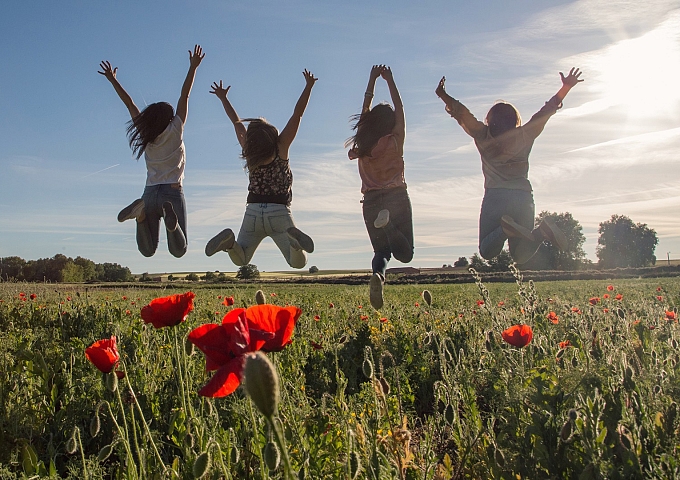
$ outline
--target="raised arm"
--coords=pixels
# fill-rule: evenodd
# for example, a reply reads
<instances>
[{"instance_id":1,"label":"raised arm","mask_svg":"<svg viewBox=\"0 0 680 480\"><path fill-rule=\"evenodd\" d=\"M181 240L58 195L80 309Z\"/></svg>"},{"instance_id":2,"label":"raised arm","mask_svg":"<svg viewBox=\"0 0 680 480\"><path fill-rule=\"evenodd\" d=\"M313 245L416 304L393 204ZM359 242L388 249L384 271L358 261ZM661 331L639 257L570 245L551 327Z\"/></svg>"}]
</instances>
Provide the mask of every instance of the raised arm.
<instances>
[{"instance_id":1,"label":"raised arm","mask_svg":"<svg viewBox=\"0 0 680 480\"><path fill-rule=\"evenodd\" d=\"M523 126L526 133L534 138L538 137L543 130L550 117L562 106L562 102L568 93L574 86L583 81L583 79L579 79L581 73L578 68L572 68L566 78L563 73L559 71L562 82L562 86L558 92Z\"/></svg>"},{"instance_id":2,"label":"raised arm","mask_svg":"<svg viewBox=\"0 0 680 480\"><path fill-rule=\"evenodd\" d=\"M116 77L117 71L117 67L113 68L112 67L109 61L102 61L100 64L101 71L97 72L104 76L113 86L116 92L127 108L133 121L140 112L138 108L134 103L130 95L129 95L118 81Z\"/></svg>"},{"instance_id":3,"label":"raised arm","mask_svg":"<svg viewBox=\"0 0 680 480\"><path fill-rule=\"evenodd\" d=\"M234 127L236 135L241 147L244 147L245 143L246 129L237 113L231 104L227 97L228 91L230 90L231 86L224 88L221 79L218 85L217 82L213 82L210 93L216 95L221 101L225 111L228 117L231 121Z\"/></svg>"},{"instance_id":4,"label":"raised arm","mask_svg":"<svg viewBox=\"0 0 680 480\"><path fill-rule=\"evenodd\" d=\"M302 93L295 106L293 114L284 128L280 133L278 142L279 156L284 159L288 159L288 154L289 148L296 136L303 115L309 100L313 86L318 79L310 72L305 69L303 73L306 83Z\"/></svg>"},{"instance_id":5,"label":"raised arm","mask_svg":"<svg viewBox=\"0 0 680 480\"><path fill-rule=\"evenodd\" d=\"M387 66L382 70L381 75L386 82L388 86L395 113L395 125L392 132L395 136L399 137L402 148L405 137L405 117L403 104L390 67Z\"/></svg>"},{"instance_id":6,"label":"raised arm","mask_svg":"<svg viewBox=\"0 0 680 480\"><path fill-rule=\"evenodd\" d=\"M557 93L556 96L561 103L572 88L579 83L584 81L584 79L578 79L582 73L578 68L571 68L569 74L565 77L563 73L559 72L561 79L563 85Z\"/></svg>"},{"instance_id":7,"label":"raised arm","mask_svg":"<svg viewBox=\"0 0 680 480\"><path fill-rule=\"evenodd\" d=\"M176 114L182 121L182 123L186 123L186 120L188 112L188 103L189 97L193 84L195 78L195 74L197 69L205 55L202 51L201 45L195 45L194 52L189 51L190 66L181 91L180 97L177 104Z\"/></svg>"},{"instance_id":8,"label":"raised arm","mask_svg":"<svg viewBox=\"0 0 680 480\"><path fill-rule=\"evenodd\" d=\"M469 135L474 138L482 133L486 126L481 122L460 102L449 95L445 89L445 77L442 77L435 91L436 95L446 104L445 110L454 118L455 118L464 130Z\"/></svg>"},{"instance_id":9,"label":"raised arm","mask_svg":"<svg viewBox=\"0 0 680 480\"><path fill-rule=\"evenodd\" d=\"M382 65L374 65L371 70L367 87L364 96L364 100L362 105L361 114L368 112L371 108L374 95L375 85L377 78L380 77L383 71L386 67Z\"/></svg>"}]
</instances>

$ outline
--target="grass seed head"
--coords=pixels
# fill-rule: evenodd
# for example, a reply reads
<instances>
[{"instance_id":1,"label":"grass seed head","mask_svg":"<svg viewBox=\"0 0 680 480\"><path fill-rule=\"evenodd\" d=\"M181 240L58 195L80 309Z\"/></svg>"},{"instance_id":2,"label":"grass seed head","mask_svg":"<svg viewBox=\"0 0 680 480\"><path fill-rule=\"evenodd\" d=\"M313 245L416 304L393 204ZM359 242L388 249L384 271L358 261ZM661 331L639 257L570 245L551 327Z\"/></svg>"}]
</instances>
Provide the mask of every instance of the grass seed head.
<instances>
[{"instance_id":1,"label":"grass seed head","mask_svg":"<svg viewBox=\"0 0 680 480\"><path fill-rule=\"evenodd\" d=\"M247 356L244 369L245 387L248 394L257 407L264 416L271 419L275 415L278 405L280 396L279 381L278 375L274 366L264 353L258 351Z\"/></svg>"}]
</instances>

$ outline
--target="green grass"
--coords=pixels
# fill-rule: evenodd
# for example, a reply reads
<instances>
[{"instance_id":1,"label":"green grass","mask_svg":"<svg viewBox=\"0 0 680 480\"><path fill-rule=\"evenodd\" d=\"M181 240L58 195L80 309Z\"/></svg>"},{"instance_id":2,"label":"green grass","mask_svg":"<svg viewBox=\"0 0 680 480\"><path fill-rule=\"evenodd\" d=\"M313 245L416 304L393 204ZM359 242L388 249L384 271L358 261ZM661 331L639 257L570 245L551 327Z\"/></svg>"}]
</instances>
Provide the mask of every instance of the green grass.
<instances>
[{"instance_id":1,"label":"green grass","mask_svg":"<svg viewBox=\"0 0 680 480\"><path fill-rule=\"evenodd\" d=\"M680 397L679 323L665 319L680 301L680 279L616 280L610 293L604 281L408 286L385 285L385 309L376 313L368 304L368 286L265 285L267 302L302 308L292 344L280 353L269 354L278 371L282 388L278 416L293 470L306 478L415 478L679 478L677 405L674 400ZM197 285L194 311L179 326L158 330L143 324L139 309L153 298L192 289L191 285L127 289L0 283L0 478L24 478L36 475L70 478L154 478L164 470L172 478L194 478L194 464L210 457L205 478L285 478L283 465L270 472L263 453L273 434L241 389L224 399L205 399L196 394L208 378L202 353L184 347L186 334L200 324L218 322L229 309L253 305L258 284ZM84 349L94 341L117 335L125 377L114 394L107 389L103 376L85 358ZM501 340L501 331L518 322L533 326L533 341L520 350ZM426 288L432 293L433 305L426 305L420 293ZM97 413L101 426L96 436L90 427ZM234 308L221 305L224 296L234 296ZM546 318L551 310L560 317L556 325ZM37 294L35 299L22 300L18 293ZM560 350L559 343L568 340L572 346Z\"/></svg>"}]
</instances>

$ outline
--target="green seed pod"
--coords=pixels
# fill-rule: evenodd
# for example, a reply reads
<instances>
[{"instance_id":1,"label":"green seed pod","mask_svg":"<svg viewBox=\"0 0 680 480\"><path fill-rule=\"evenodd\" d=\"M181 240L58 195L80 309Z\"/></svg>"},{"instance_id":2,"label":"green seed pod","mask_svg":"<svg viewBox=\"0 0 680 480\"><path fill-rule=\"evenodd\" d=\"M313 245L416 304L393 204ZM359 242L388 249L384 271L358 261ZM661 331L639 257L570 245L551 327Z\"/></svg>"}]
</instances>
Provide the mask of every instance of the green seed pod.
<instances>
[{"instance_id":1,"label":"green seed pod","mask_svg":"<svg viewBox=\"0 0 680 480\"><path fill-rule=\"evenodd\" d=\"M112 444L104 446L99 452L97 458L99 462L103 462L107 460L113 451L113 444Z\"/></svg>"},{"instance_id":2,"label":"green seed pod","mask_svg":"<svg viewBox=\"0 0 680 480\"><path fill-rule=\"evenodd\" d=\"M384 377L379 378L380 387L382 392L385 396L389 395L390 391L390 386L389 384Z\"/></svg>"},{"instance_id":3,"label":"green seed pod","mask_svg":"<svg viewBox=\"0 0 680 480\"><path fill-rule=\"evenodd\" d=\"M619 436L619 442L626 450L630 450L632 445L632 439L630 436L630 432L627 428L620 424L617 429Z\"/></svg>"},{"instance_id":4,"label":"green seed pod","mask_svg":"<svg viewBox=\"0 0 680 480\"><path fill-rule=\"evenodd\" d=\"M342 335L338 341L338 345L343 345L347 340L347 335Z\"/></svg>"},{"instance_id":5,"label":"green seed pod","mask_svg":"<svg viewBox=\"0 0 680 480\"><path fill-rule=\"evenodd\" d=\"M432 296L429 290L424 290L422 293L422 297L425 302L426 302L428 306L431 306L432 300Z\"/></svg>"},{"instance_id":6,"label":"green seed pod","mask_svg":"<svg viewBox=\"0 0 680 480\"><path fill-rule=\"evenodd\" d=\"M447 404L444 414L447 423L452 424L454 420L454 412L453 408L451 404Z\"/></svg>"},{"instance_id":7,"label":"green seed pod","mask_svg":"<svg viewBox=\"0 0 680 480\"><path fill-rule=\"evenodd\" d=\"M369 358L365 356L365 358L362 365L362 370L364 374L367 378L372 378L373 376L374 370L373 365Z\"/></svg>"},{"instance_id":8,"label":"green seed pod","mask_svg":"<svg viewBox=\"0 0 680 480\"><path fill-rule=\"evenodd\" d=\"M195 351L194 344L188 340L188 337L185 341L185 353L188 357L189 356L193 355L194 351Z\"/></svg>"},{"instance_id":9,"label":"green seed pod","mask_svg":"<svg viewBox=\"0 0 680 480\"><path fill-rule=\"evenodd\" d=\"M578 412L574 409L573 408L568 411L568 417L571 421L575 421L578 417Z\"/></svg>"},{"instance_id":10,"label":"green seed pod","mask_svg":"<svg viewBox=\"0 0 680 480\"><path fill-rule=\"evenodd\" d=\"M256 293L255 298L256 303L259 305L267 304L266 303L266 299L263 291L262 290L258 290Z\"/></svg>"},{"instance_id":11,"label":"green seed pod","mask_svg":"<svg viewBox=\"0 0 680 480\"><path fill-rule=\"evenodd\" d=\"M204 477L208 471L210 467L210 456L208 451L202 453L198 456L194 462L192 470L193 475L195 479L199 479Z\"/></svg>"},{"instance_id":12,"label":"green seed pod","mask_svg":"<svg viewBox=\"0 0 680 480\"><path fill-rule=\"evenodd\" d=\"M571 361L572 367L576 368L578 365L578 359L576 355L574 355Z\"/></svg>"},{"instance_id":13,"label":"green seed pod","mask_svg":"<svg viewBox=\"0 0 680 480\"><path fill-rule=\"evenodd\" d=\"M490 344L492 348L495 344L495 339L494 332L491 330L489 330L486 334L486 342Z\"/></svg>"},{"instance_id":14,"label":"green seed pod","mask_svg":"<svg viewBox=\"0 0 680 480\"><path fill-rule=\"evenodd\" d=\"M72 454L76 453L78 445L77 444L77 439L76 437L79 432L79 431L78 427L74 427L72 434L68 440L67 441L65 447L65 449L68 454Z\"/></svg>"},{"instance_id":15,"label":"green seed pod","mask_svg":"<svg viewBox=\"0 0 680 480\"><path fill-rule=\"evenodd\" d=\"M350 480L354 480L358 478L361 470L361 464L359 455L356 451L352 451L350 455Z\"/></svg>"},{"instance_id":16,"label":"green seed pod","mask_svg":"<svg viewBox=\"0 0 680 480\"><path fill-rule=\"evenodd\" d=\"M569 420L567 420L562 427L560 431L560 437L563 442L568 442L571 436L572 432L572 422Z\"/></svg>"},{"instance_id":17,"label":"green seed pod","mask_svg":"<svg viewBox=\"0 0 680 480\"><path fill-rule=\"evenodd\" d=\"M187 433L184 438L184 444L187 449L192 449L194 446L194 437L191 433Z\"/></svg>"},{"instance_id":18,"label":"green seed pod","mask_svg":"<svg viewBox=\"0 0 680 480\"><path fill-rule=\"evenodd\" d=\"M660 386L661 385L655 385L653 389L655 395L660 395L662 390Z\"/></svg>"},{"instance_id":19,"label":"green seed pod","mask_svg":"<svg viewBox=\"0 0 680 480\"><path fill-rule=\"evenodd\" d=\"M280 396L279 381L278 375L274 366L264 353L259 351L254 353L247 355L244 368L245 387L248 394L256 406L265 417L271 418L275 415L278 405Z\"/></svg>"},{"instance_id":20,"label":"green seed pod","mask_svg":"<svg viewBox=\"0 0 680 480\"><path fill-rule=\"evenodd\" d=\"M678 347L678 343L676 339L674 338L672 338L670 344L671 342L671 346L673 349L677 349Z\"/></svg>"},{"instance_id":21,"label":"green seed pod","mask_svg":"<svg viewBox=\"0 0 680 480\"><path fill-rule=\"evenodd\" d=\"M231 464L237 464L240 458L240 452L237 446L233 445L232 446L230 453L230 460Z\"/></svg>"},{"instance_id":22,"label":"green seed pod","mask_svg":"<svg viewBox=\"0 0 680 480\"><path fill-rule=\"evenodd\" d=\"M500 449L496 448L494 454L494 459L497 465L501 468L503 468L505 464L505 460L504 455Z\"/></svg>"},{"instance_id":23,"label":"green seed pod","mask_svg":"<svg viewBox=\"0 0 680 480\"><path fill-rule=\"evenodd\" d=\"M97 409L91 420L89 428L90 434L92 437L96 437L98 434L100 430L101 424L99 414L99 410Z\"/></svg>"},{"instance_id":24,"label":"green seed pod","mask_svg":"<svg viewBox=\"0 0 680 480\"><path fill-rule=\"evenodd\" d=\"M106 382L106 386L110 392L114 392L117 390L118 386L118 378L115 372L113 371L105 375Z\"/></svg>"},{"instance_id":25,"label":"green seed pod","mask_svg":"<svg viewBox=\"0 0 680 480\"><path fill-rule=\"evenodd\" d=\"M561 360L564 355L566 350L564 349L559 349L556 355L556 360Z\"/></svg>"},{"instance_id":26,"label":"green seed pod","mask_svg":"<svg viewBox=\"0 0 680 480\"><path fill-rule=\"evenodd\" d=\"M270 471L276 470L280 464L281 454L278 447L276 443L269 441L265 446L263 452L263 456L264 462L267 467Z\"/></svg>"}]
</instances>

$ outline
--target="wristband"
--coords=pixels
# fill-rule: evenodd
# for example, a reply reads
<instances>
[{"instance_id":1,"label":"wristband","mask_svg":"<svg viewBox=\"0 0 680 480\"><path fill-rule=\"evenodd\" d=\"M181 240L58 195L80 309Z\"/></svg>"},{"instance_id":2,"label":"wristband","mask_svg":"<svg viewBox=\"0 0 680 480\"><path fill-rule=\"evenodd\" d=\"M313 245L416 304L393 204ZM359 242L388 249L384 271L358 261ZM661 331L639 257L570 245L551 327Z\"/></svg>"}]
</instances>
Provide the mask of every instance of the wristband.
<instances>
[{"instance_id":1,"label":"wristband","mask_svg":"<svg viewBox=\"0 0 680 480\"><path fill-rule=\"evenodd\" d=\"M374 94L370 92L366 91L364 95L366 97L370 97L370 98L374 97Z\"/></svg>"}]
</instances>

